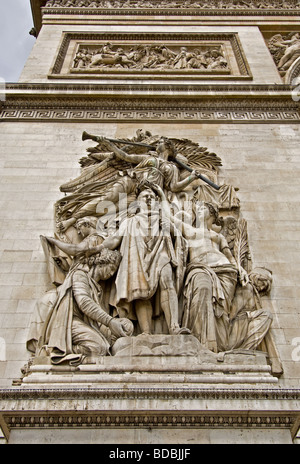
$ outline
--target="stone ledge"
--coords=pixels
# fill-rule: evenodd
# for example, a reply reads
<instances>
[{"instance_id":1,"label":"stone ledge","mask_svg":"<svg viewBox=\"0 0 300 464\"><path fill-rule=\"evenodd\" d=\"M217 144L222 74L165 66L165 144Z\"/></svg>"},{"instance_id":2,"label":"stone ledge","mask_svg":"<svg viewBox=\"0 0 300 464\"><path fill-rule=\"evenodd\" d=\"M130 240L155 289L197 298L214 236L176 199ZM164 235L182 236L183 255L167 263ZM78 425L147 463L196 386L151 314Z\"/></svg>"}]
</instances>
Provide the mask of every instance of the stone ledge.
<instances>
[{"instance_id":1,"label":"stone ledge","mask_svg":"<svg viewBox=\"0 0 300 464\"><path fill-rule=\"evenodd\" d=\"M272 375L270 365L268 365L266 353L258 351L234 351L215 354L203 347L196 338L190 335L141 335L118 340L113 347L113 356L89 359L87 364L72 366L67 364L53 365L47 357L34 358L32 364L27 368L24 377L18 382L22 385L33 385L37 386L48 385L90 385L105 385L110 388L115 386L140 387L146 384L151 387L172 385L178 387L185 385L194 386L207 384L218 385L276 384L279 380Z\"/></svg>"},{"instance_id":2,"label":"stone ledge","mask_svg":"<svg viewBox=\"0 0 300 464\"><path fill-rule=\"evenodd\" d=\"M148 121L171 122L188 122L197 123L201 122L274 123L298 123L300 119L299 103L292 100L292 86L281 85L275 86L236 85L227 87L222 85L210 86L196 86L193 90L183 86L167 89L163 86L135 87L135 93L128 95L128 89L126 85L74 85L69 83L52 84L15 85L8 85L6 89L6 101L0 103L0 119L8 122L21 121L47 121L98 122L102 121L109 122L117 121L134 122Z\"/></svg>"},{"instance_id":3,"label":"stone ledge","mask_svg":"<svg viewBox=\"0 0 300 464\"><path fill-rule=\"evenodd\" d=\"M125 389L121 386L109 388L105 387L94 386L90 388L73 386L65 387L61 385L57 387L45 385L38 388L31 386L16 387L0 389L0 399L3 403L7 401L25 400L34 402L38 401L62 399L61 400L95 400L112 398L127 399L164 398L167 394L169 398L177 399L181 398L201 400L248 400L274 402L295 402L300 405L300 389L258 386L244 386L238 385L224 387L206 386L189 387L188 385L182 385L179 387L169 386L163 386L151 387L147 386L139 387L132 387Z\"/></svg>"}]
</instances>

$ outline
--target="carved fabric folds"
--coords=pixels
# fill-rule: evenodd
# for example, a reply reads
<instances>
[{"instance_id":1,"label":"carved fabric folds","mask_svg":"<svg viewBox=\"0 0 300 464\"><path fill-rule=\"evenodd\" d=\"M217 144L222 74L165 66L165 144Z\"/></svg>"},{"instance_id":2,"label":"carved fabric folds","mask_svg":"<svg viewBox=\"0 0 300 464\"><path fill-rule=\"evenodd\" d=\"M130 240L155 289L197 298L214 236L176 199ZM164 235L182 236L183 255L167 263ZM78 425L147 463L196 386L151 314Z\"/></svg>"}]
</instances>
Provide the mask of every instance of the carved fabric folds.
<instances>
[{"instance_id":1,"label":"carved fabric folds","mask_svg":"<svg viewBox=\"0 0 300 464\"><path fill-rule=\"evenodd\" d=\"M228 343L229 317L230 306L233 298L237 282L237 269L231 264L219 266L212 268L206 266L200 263L195 262L188 265L184 290L184 308L182 325L189 328L194 336L207 348L216 352L226 349Z\"/></svg>"},{"instance_id":2,"label":"carved fabric folds","mask_svg":"<svg viewBox=\"0 0 300 464\"><path fill-rule=\"evenodd\" d=\"M174 246L170 235L164 235L163 231L159 223L160 219L159 212L151 211L151 218L152 234L147 243L144 232L147 228L148 222L148 215L141 212L134 216L125 220L121 225L119 233L123 235L122 243L120 250L122 257L121 263L116 278L116 292L112 304L117 307L120 317L127 317L134 320L136 316L132 307L133 300L148 300L154 296L157 290L162 269L170 263L174 270L174 282L178 293L182 285L186 257L185 248L185 240L181 237L176 237ZM153 316L159 316L160 312L160 308L156 305Z\"/></svg>"}]
</instances>

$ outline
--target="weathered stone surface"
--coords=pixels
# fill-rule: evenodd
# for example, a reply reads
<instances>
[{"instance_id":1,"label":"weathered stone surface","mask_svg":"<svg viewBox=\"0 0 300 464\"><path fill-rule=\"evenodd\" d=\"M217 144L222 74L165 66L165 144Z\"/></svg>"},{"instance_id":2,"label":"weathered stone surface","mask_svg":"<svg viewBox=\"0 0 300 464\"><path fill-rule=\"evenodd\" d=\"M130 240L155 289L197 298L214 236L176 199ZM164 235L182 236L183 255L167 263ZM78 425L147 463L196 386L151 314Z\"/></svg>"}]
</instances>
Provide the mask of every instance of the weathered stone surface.
<instances>
[{"instance_id":1,"label":"weathered stone surface","mask_svg":"<svg viewBox=\"0 0 300 464\"><path fill-rule=\"evenodd\" d=\"M131 356L173 356L177 357L184 356L184 357L201 355L201 351L208 351L201 347L200 342L195 337L188 335L178 335L174 336L170 335L149 335L143 334L136 337L121 338L116 341L112 348L112 354L117 357L124 356L130 357Z\"/></svg>"}]
</instances>

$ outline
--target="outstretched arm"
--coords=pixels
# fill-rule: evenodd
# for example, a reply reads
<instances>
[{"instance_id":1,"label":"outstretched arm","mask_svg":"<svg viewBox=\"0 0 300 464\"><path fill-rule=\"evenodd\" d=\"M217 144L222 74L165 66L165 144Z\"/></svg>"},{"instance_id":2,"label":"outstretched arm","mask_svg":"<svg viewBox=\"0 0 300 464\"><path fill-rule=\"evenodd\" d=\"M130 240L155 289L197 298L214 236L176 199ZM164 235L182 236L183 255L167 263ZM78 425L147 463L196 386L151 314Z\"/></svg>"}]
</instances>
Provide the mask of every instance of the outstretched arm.
<instances>
[{"instance_id":1,"label":"outstretched arm","mask_svg":"<svg viewBox=\"0 0 300 464\"><path fill-rule=\"evenodd\" d=\"M54 238L50 237L44 237L48 242L56 246L62 251L65 253L70 256L74 256L79 254L88 250L88 243L84 241L78 244L72 244L66 243Z\"/></svg>"},{"instance_id":2,"label":"outstretched arm","mask_svg":"<svg viewBox=\"0 0 300 464\"><path fill-rule=\"evenodd\" d=\"M129 154L119 148L113 143L108 140L104 137L99 137L100 141L105 144L105 146L113 152L117 157L118 158L124 161L135 164L138 164L145 159L148 155Z\"/></svg>"},{"instance_id":3,"label":"outstretched arm","mask_svg":"<svg viewBox=\"0 0 300 464\"><path fill-rule=\"evenodd\" d=\"M106 238L102 243L102 244L95 247L89 248L86 252L87 255L90 256L94 254L100 253L104 248L107 248L111 250L115 250L120 244L122 239L122 237L118 235L117 235Z\"/></svg>"}]
</instances>

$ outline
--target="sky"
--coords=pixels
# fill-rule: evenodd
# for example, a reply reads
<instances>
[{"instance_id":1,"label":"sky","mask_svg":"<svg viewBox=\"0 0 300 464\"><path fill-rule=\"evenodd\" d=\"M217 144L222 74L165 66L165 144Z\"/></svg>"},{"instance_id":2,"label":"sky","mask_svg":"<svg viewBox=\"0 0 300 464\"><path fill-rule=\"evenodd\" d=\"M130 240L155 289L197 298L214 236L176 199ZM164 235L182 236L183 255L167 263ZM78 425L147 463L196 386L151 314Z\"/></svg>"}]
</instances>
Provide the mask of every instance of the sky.
<instances>
[{"instance_id":1,"label":"sky","mask_svg":"<svg viewBox=\"0 0 300 464\"><path fill-rule=\"evenodd\" d=\"M0 0L0 79L8 83L12 83L17 82L36 39L28 33L33 28L33 22L30 4L30 0Z\"/></svg>"}]
</instances>

